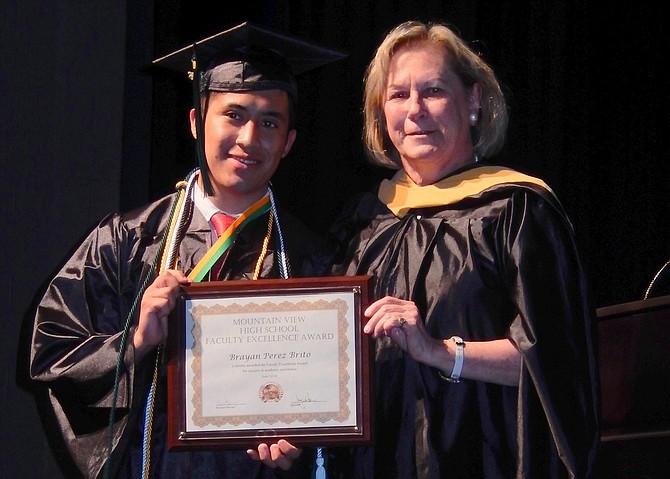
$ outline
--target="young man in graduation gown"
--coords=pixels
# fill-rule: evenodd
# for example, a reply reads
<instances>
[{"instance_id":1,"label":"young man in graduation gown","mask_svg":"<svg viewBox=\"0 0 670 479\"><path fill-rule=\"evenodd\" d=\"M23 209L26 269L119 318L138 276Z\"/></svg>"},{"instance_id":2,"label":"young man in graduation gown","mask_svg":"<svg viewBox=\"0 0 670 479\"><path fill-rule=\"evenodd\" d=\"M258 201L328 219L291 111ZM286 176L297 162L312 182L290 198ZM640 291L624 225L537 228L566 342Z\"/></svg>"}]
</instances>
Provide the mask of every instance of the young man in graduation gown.
<instances>
[{"instance_id":1,"label":"young man in graduation gown","mask_svg":"<svg viewBox=\"0 0 670 479\"><path fill-rule=\"evenodd\" d=\"M167 321L181 287L195 281L313 276L326 272L326 246L300 222L278 206L269 183L282 158L288 154L297 135L293 127L296 90L295 75L341 58L343 54L246 23L156 61L157 65L186 72L194 65L195 105L189 116L199 155L199 167L177 186L179 191L132 212L108 215L87 237L50 284L37 310L32 341L30 373L33 379L47 386L49 399L69 453L83 477L266 478L304 476L304 455L286 440L247 451L168 451L166 444L166 378L161 355L167 336ZM224 213L232 224L215 234L216 213Z\"/></svg>"}]
</instances>

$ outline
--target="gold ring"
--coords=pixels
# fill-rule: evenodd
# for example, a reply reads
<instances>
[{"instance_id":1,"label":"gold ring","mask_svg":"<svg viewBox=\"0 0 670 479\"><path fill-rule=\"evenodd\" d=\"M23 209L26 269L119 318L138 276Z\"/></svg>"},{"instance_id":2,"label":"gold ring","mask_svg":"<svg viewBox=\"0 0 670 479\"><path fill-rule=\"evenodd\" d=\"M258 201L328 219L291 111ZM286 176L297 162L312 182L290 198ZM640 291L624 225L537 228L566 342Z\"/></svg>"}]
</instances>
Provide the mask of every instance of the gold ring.
<instances>
[{"instance_id":1,"label":"gold ring","mask_svg":"<svg viewBox=\"0 0 670 479\"><path fill-rule=\"evenodd\" d=\"M399 323L399 327L403 327L407 321L403 318L401 317L398 322Z\"/></svg>"}]
</instances>

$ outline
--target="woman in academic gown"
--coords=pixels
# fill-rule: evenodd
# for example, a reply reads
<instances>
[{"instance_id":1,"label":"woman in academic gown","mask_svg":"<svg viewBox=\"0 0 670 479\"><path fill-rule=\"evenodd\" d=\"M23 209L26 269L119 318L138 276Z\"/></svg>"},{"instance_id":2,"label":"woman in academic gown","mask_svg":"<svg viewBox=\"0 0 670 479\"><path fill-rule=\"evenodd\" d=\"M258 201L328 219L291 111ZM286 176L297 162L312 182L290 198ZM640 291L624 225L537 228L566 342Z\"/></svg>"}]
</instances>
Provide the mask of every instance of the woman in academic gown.
<instances>
[{"instance_id":1,"label":"woman in academic gown","mask_svg":"<svg viewBox=\"0 0 670 479\"><path fill-rule=\"evenodd\" d=\"M364 313L368 319L364 331L376 339L375 378L375 444L357 450L351 477L384 479L497 478L587 478L592 476L599 435L599 395L595 345L595 318L570 222L556 196L542 180L481 162L501 149L508 123L504 97L490 67L446 26L408 22L395 27L382 42L368 68L365 81L365 144L374 162L399 171L375 191L364 194L341 214L332 231L345 246L333 271L337 274L374 274L374 302Z\"/></svg>"}]
</instances>

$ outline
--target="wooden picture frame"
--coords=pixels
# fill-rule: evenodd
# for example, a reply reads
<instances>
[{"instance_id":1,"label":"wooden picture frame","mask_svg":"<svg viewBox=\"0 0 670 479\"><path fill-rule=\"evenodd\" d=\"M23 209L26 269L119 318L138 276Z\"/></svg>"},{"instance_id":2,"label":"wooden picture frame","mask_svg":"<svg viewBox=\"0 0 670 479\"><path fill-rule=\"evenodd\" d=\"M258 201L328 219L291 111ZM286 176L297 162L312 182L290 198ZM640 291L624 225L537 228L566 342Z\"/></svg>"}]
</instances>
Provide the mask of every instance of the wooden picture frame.
<instances>
[{"instance_id":1,"label":"wooden picture frame","mask_svg":"<svg viewBox=\"0 0 670 479\"><path fill-rule=\"evenodd\" d=\"M260 443L286 439L298 447L313 446L368 444L372 439L372 356L371 340L363 331L362 313L369 302L371 276L335 276L329 277L221 281L196 283L183 289L169 322L168 361L168 447L173 450L231 448L254 448Z\"/></svg>"}]
</instances>

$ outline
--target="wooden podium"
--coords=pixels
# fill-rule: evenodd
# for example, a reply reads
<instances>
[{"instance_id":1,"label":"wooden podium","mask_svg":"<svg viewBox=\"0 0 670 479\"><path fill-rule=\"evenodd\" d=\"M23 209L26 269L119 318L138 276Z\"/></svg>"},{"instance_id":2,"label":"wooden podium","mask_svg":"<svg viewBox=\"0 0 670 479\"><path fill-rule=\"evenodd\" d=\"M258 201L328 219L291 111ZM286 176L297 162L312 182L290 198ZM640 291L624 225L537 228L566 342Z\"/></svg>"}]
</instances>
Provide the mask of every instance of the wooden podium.
<instances>
[{"instance_id":1,"label":"wooden podium","mask_svg":"<svg viewBox=\"0 0 670 479\"><path fill-rule=\"evenodd\" d=\"M597 309L599 332L599 353L602 401L602 436L598 478L670 478L670 295L605 307Z\"/></svg>"}]
</instances>

